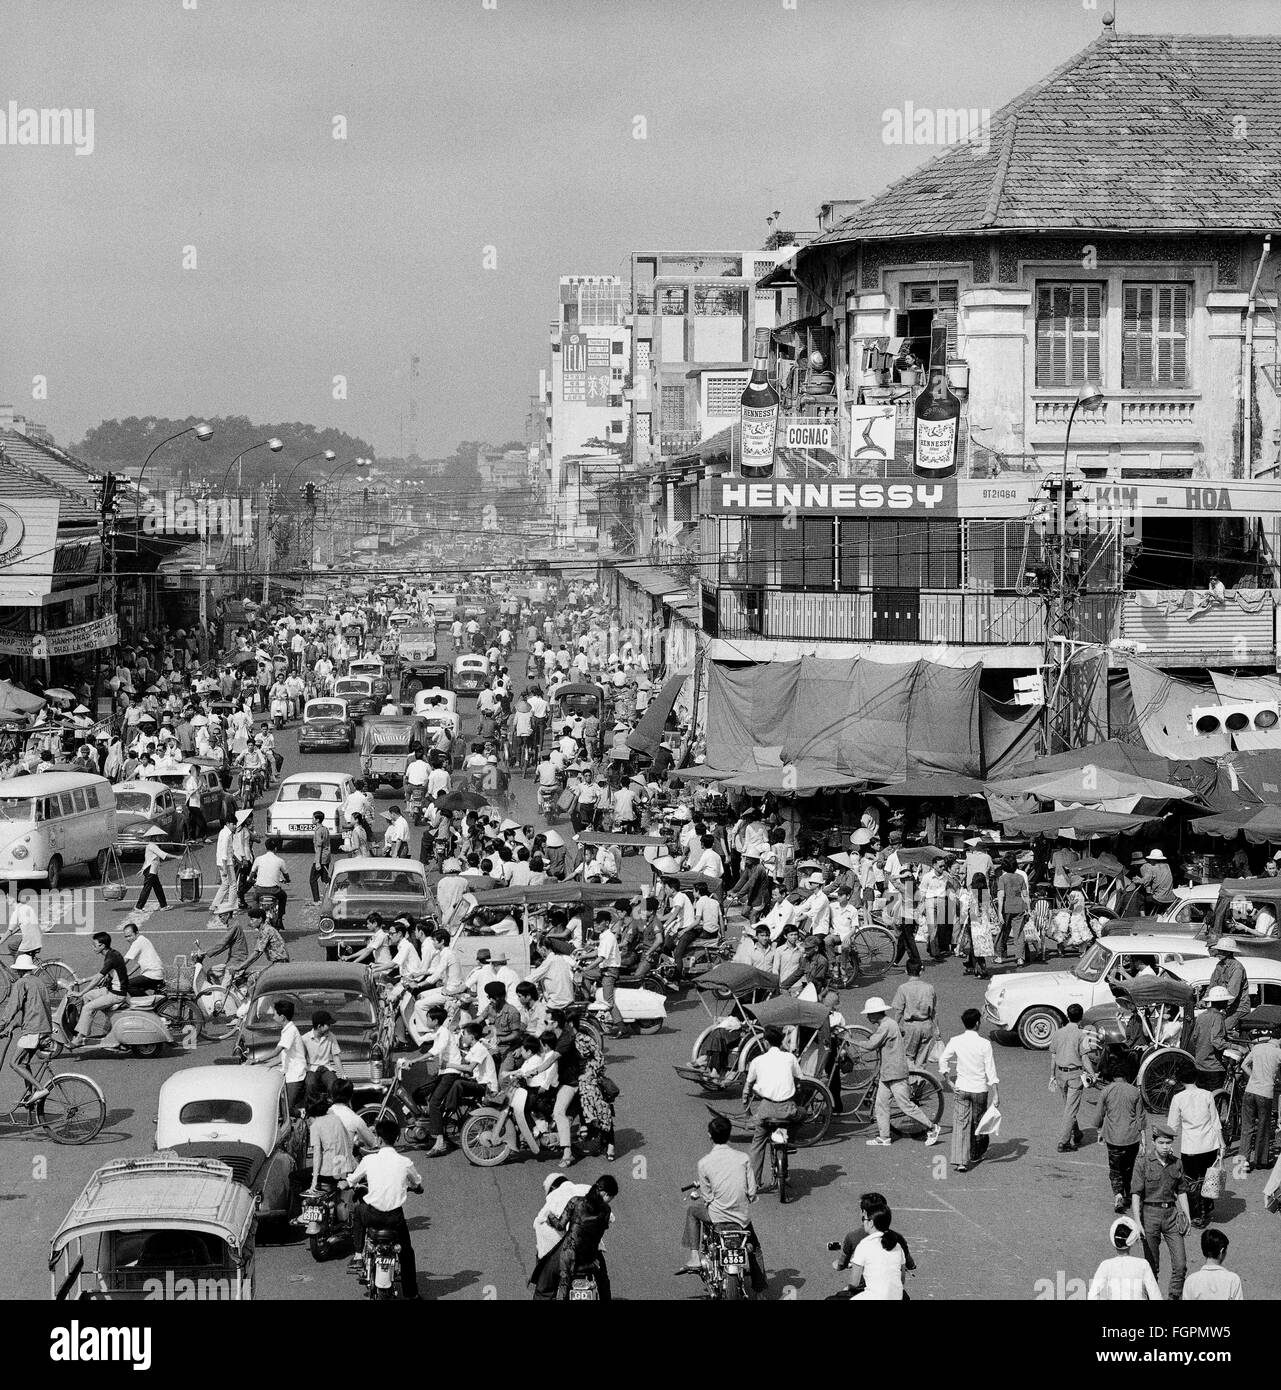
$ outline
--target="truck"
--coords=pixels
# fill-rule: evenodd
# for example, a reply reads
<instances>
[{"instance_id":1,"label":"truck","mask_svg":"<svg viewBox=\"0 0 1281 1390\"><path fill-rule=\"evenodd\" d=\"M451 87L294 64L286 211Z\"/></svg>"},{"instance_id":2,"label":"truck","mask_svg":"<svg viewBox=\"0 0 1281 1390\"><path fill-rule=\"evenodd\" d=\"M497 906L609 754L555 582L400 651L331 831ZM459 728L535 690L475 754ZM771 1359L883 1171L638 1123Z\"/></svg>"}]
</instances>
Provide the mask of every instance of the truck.
<instances>
[{"instance_id":1,"label":"truck","mask_svg":"<svg viewBox=\"0 0 1281 1390\"><path fill-rule=\"evenodd\" d=\"M361 768L370 791L385 783L397 789L403 786L407 767L415 754L423 751L425 744L425 729L422 719L412 716L370 716L364 721L361 734Z\"/></svg>"}]
</instances>

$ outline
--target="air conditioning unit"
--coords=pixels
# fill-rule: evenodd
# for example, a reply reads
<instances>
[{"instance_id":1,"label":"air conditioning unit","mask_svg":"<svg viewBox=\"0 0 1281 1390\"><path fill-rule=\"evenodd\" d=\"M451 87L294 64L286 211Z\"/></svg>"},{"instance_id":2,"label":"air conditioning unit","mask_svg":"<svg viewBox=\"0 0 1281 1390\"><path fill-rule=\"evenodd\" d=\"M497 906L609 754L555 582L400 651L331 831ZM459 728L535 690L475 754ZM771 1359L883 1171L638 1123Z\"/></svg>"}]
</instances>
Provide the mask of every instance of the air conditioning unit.
<instances>
[{"instance_id":1,"label":"air conditioning unit","mask_svg":"<svg viewBox=\"0 0 1281 1390\"><path fill-rule=\"evenodd\" d=\"M1206 736L1222 733L1233 734L1274 731L1281 722L1281 706L1275 701L1265 702L1238 702L1193 708L1189 717L1191 729L1199 735Z\"/></svg>"}]
</instances>

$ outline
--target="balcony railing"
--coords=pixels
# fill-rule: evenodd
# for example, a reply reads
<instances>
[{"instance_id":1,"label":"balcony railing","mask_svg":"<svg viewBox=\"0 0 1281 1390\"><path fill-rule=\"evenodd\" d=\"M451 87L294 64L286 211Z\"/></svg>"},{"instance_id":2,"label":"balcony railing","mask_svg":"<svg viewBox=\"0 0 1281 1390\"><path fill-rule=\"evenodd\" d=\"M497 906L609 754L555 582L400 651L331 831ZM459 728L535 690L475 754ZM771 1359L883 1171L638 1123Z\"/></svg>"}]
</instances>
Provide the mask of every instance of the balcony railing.
<instances>
[{"instance_id":1,"label":"balcony railing","mask_svg":"<svg viewBox=\"0 0 1281 1390\"><path fill-rule=\"evenodd\" d=\"M702 434L698 429L691 430L663 431L659 435L661 456L669 457L690 452L701 442Z\"/></svg>"}]
</instances>

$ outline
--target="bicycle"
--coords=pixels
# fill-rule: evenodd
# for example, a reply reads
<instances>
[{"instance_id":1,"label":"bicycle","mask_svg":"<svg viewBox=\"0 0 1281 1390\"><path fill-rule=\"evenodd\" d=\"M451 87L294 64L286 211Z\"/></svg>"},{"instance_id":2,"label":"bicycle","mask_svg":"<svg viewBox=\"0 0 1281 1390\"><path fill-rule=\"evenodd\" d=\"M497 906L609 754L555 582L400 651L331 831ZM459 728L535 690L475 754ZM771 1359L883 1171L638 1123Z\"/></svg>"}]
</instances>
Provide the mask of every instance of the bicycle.
<instances>
[{"instance_id":1,"label":"bicycle","mask_svg":"<svg viewBox=\"0 0 1281 1390\"><path fill-rule=\"evenodd\" d=\"M45 960L37 958L35 972L45 980L50 989L52 1006L56 1007L67 990L76 983L77 978L73 970L62 960ZM4 1001L19 978L10 962L0 957L0 1004Z\"/></svg>"},{"instance_id":2,"label":"bicycle","mask_svg":"<svg viewBox=\"0 0 1281 1390\"><path fill-rule=\"evenodd\" d=\"M871 1036L868 1030L859 1025L844 1029L840 1045L835 1051L828 1075L828 1089L835 1095L838 1077L856 1076L842 1095L842 1112L865 1124L873 1124L875 1116L875 1098L880 1079L880 1058L871 1061L852 1044L853 1035ZM910 1100L925 1114L931 1127L941 1122L944 1106L944 1089L940 1080L929 1073L910 1067L907 1081ZM927 1131L900 1109L897 1098L891 1098L890 1128L899 1137L916 1137ZM846 1104L846 1096L852 1097L852 1104Z\"/></svg>"},{"instance_id":3,"label":"bicycle","mask_svg":"<svg viewBox=\"0 0 1281 1390\"><path fill-rule=\"evenodd\" d=\"M104 1093L91 1078L82 1074L54 1072L49 1058L42 1049L35 1056L35 1075L48 1094L35 1104L22 1103L8 1108L0 1107L0 1124L6 1124L15 1129L46 1132L57 1144L82 1145L96 1137L105 1123L106 1107ZM11 1033L0 1050L0 1069L4 1065L12 1039Z\"/></svg>"},{"instance_id":4,"label":"bicycle","mask_svg":"<svg viewBox=\"0 0 1281 1390\"><path fill-rule=\"evenodd\" d=\"M863 924L851 931L846 943L843 943L834 965L832 979L836 988L845 989L879 980L888 972L892 964L897 944L897 934L880 924Z\"/></svg>"}]
</instances>

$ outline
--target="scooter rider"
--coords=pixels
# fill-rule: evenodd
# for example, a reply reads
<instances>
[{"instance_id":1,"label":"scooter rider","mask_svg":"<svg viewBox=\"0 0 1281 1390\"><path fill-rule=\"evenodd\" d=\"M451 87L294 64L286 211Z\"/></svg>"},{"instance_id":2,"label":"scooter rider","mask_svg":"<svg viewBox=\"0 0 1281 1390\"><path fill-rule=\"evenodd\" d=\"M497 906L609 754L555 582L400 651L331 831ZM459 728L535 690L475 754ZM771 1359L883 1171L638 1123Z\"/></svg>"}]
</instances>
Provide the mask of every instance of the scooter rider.
<instances>
[{"instance_id":1,"label":"scooter rider","mask_svg":"<svg viewBox=\"0 0 1281 1390\"><path fill-rule=\"evenodd\" d=\"M750 1219L748 1205L756 1200L758 1186L747 1155L730 1147L732 1124L726 1116L716 1115L707 1125L713 1148L699 1160L697 1167L699 1198L687 1207L684 1237L684 1244L690 1253L688 1262L675 1272L679 1275L699 1272L702 1229L703 1225L743 1227L749 1232L749 1257L753 1289L761 1293L767 1286L759 1242Z\"/></svg>"},{"instance_id":2,"label":"scooter rider","mask_svg":"<svg viewBox=\"0 0 1281 1390\"><path fill-rule=\"evenodd\" d=\"M415 1255L403 1208L409 1192L423 1193L423 1180L411 1161L394 1149L402 1130L394 1119L382 1118L375 1123L374 1132L380 1144L377 1150L361 1159L352 1174L339 1185L353 1188L363 1183L367 1190L356 1203L353 1211L354 1249L349 1268L363 1276L365 1235L368 1229L387 1230L399 1241L402 1292L405 1299L418 1299Z\"/></svg>"},{"instance_id":3,"label":"scooter rider","mask_svg":"<svg viewBox=\"0 0 1281 1390\"><path fill-rule=\"evenodd\" d=\"M81 999L81 1010L70 1046L74 1048L84 1043L89 1038L94 1014L111 1012L128 998L127 970L124 957L112 947L110 934L99 932L93 935L94 950L101 953L101 973L96 976L88 976L76 981L77 984L88 983L92 987Z\"/></svg>"}]
</instances>

